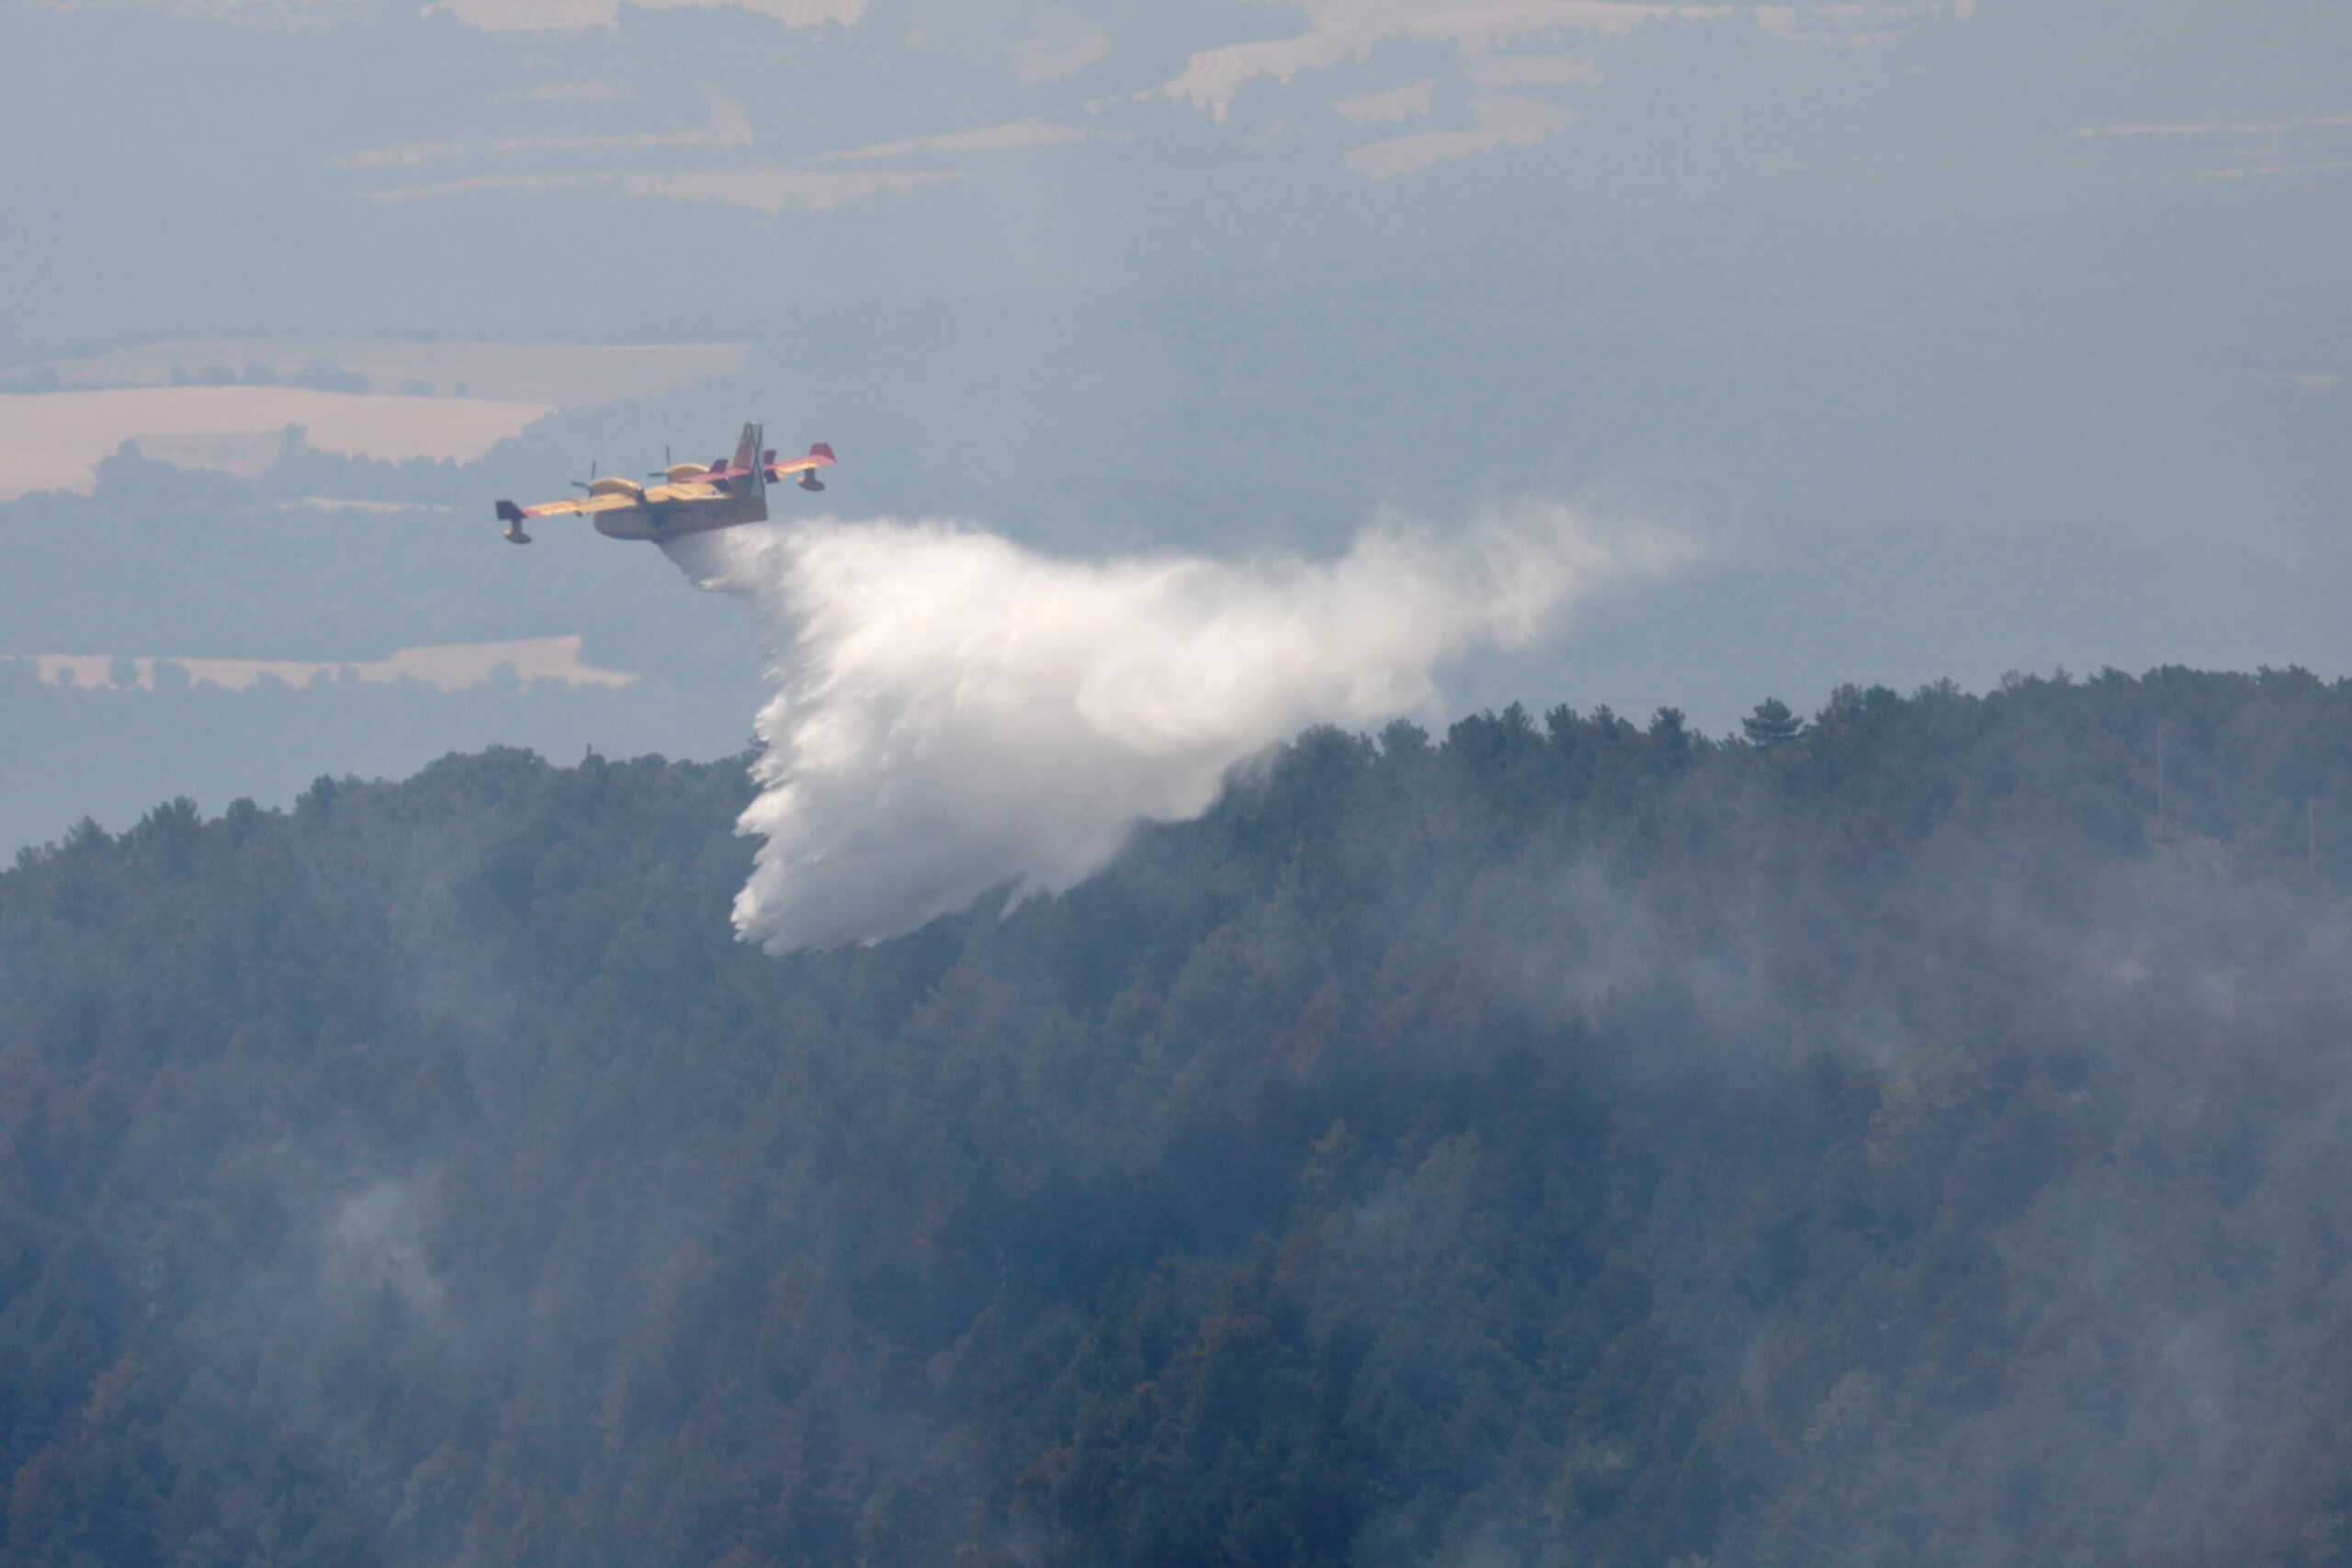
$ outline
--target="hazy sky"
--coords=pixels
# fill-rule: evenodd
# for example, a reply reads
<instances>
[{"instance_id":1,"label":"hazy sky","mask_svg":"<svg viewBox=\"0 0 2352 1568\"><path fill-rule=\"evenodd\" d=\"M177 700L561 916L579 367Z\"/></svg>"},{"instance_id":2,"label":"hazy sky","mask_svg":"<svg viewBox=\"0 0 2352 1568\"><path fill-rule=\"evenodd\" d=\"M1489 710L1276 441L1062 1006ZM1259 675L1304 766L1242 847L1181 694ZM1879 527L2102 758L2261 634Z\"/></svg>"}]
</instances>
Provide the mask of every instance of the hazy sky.
<instances>
[{"instance_id":1,"label":"hazy sky","mask_svg":"<svg viewBox=\"0 0 2352 1568\"><path fill-rule=\"evenodd\" d=\"M8 358L130 335L266 330L515 331L594 337L810 289L878 297L1124 280L1167 265L1245 266L1440 234L1461 223L1545 201L1736 202L1894 213L2051 211L2087 200L2193 207L2227 184L2329 200L2352 153L2352 103L2337 80L2352 25L2326 5L2086 0L1840 6L1645 4L1633 0L1223 0L1187 7L807 0L623 6L613 0L119 0L56 6L39 0L1 21L20 49L82 63L22 84L1 108L14 145L43 150L0 174L13 197L75 195L75 222L25 227L9 249L40 303L13 321ZM572 274L531 289L534 270Z\"/></svg>"},{"instance_id":2,"label":"hazy sky","mask_svg":"<svg viewBox=\"0 0 2352 1568\"><path fill-rule=\"evenodd\" d=\"M842 518L955 519L1051 553L1101 562L1137 549L1334 558L1385 507L1453 527L1521 502L1705 534L1706 566L1597 603L1557 639L1445 664L1434 703L1677 704L1715 730L1771 692L1810 707L1839 681L1990 682L2005 669L2302 662L2332 675L2352 665L2345 616L2352 321L2340 308L2352 168L2352 13L2331 4L2023 0L1815 6L1583 0L1214 0L1194 6L819 0L619 5L602 0L38 0L0 14L11 56L76 62L23 76L0 104L0 197L17 219L0 253L0 522L23 569L0 604L0 654L383 661L402 648L579 635L592 662L712 699L690 750L731 750L750 731L761 663L753 624L637 552L557 532L526 552L498 543L488 502L721 444L745 416L843 454L830 503ZM93 460L129 437L149 455L246 477L184 497L145 479L77 513L19 492L95 485ZM173 793L190 761L162 743L112 768L104 817ZM455 473L275 468L289 422L321 452L472 462ZM301 785L251 744L189 788L283 793ZM662 359L549 359L547 344L713 344ZM38 835L59 803L11 783L10 831ZM655 742L619 716L591 739L614 751ZM316 504L354 499L437 509L389 515ZM431 728L370 756L433 755Z\"/></svg>"}]
</instances>

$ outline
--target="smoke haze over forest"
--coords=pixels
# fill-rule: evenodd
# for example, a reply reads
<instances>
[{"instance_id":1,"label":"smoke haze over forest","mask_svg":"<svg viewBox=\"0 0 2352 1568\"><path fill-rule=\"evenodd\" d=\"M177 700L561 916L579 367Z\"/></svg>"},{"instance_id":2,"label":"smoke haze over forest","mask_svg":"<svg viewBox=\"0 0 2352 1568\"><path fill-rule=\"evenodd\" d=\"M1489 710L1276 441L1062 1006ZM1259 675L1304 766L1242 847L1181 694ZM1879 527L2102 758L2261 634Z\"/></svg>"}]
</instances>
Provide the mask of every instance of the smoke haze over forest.
<instances>
[{"instance_id":1,"label":"smoke haze over forest","mask_svg":"<svg viewBox=\"0 0 2352 1568\"><path fill-rule=\"evenodd\" d=\"M735 941L725 916L750 868L743 765L452 757L401 785L320 783L286 813L163 807L119 838L91 829L1 874L1 1366L9 1562L240 1560L283 1549L350 1562L2326 1562L2348 1516L2340 1430L2352 688L2289 671L2239 678L2175 670L1967 694L1852 689L1776 740L1733 744L1562 706L1357 737L1306 731L1194 823L1145 829L1102 874L1057 897L944 920L903 940L777 960Z\"/></svg>"}]
</instances>

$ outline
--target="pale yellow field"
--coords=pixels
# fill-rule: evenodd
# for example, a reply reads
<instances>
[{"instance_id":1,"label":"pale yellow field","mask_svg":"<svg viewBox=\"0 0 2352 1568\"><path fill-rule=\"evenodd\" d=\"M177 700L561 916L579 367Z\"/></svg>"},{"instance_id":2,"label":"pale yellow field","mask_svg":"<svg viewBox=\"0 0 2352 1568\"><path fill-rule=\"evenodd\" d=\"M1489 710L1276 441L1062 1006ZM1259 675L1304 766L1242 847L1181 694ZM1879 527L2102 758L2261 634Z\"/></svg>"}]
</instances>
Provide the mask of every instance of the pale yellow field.
<instances>
[{"instance_id":1,"label":"pale yellow field","mask_svg":"<svg viewBox=\"0 0 2352 1568\"><path fill-rule=\"evenodd\" d=\"M577 685L627 686L639 678L634 673L599 669L581 661L582 637L575 635L492 643L430 646L401 649L385 660L355 663L191 658L168 660L183 666L195 682L240 691L267 677L299 688L341 672L343 678L379 683L407 678L427 682L445 691L456 691L487 681L500 665L511 665L522 680L551 680ZM34 655L41 682L54 684L70 672L70 684L84 688L110 688L113 655ZM134 686L153 689L156 656L133 656Z\"/></svg>"},{"instance_id":2,"label":"pale yellow field","mask_svg":"<svg viewBox=\"0 0 2352 1568\"><path fill-rule=\"evenodd\" d=\"M315 392L290 387L134 388L130 389L0 395L0 501L44 488L88 492L95 484L95 466L127 440L140 442L142 452L187 466L252 474L267 466L288 424L305 426L307 445L322 451L398 460L421 457L471 461L554 409L550 404L472 398L435 398Z\"/></svg>"},{"instance_id":3,"label":"pale yellow field","mask_svg":"<svg viewBox=\"0 0 2352 1568\"><path fill-rule=\"evenodd\" d=\"M322 359L367 380L367 392L394 395L422 382L434 394L566 407L594 407L628 399L658 396L710 378L736 373L747 364L748 346L741 344L569 344L386 339L272 337L180 340L0 369L0 380L21 383L26 376L48 372L61 389L174 386L175 375L196 379L209 367L225 367L243 381L249 365L260 364L282 379Z\"/></svg>"},{"instance_id":4,"label":"pale yellow field","mask_svg":"<svg viewBox=\"0 0 2352 1568\"><path fill-rule=\"evenodd\" d=\"M1474 129L1434 130L1396 136L1351 151L1342 161L1350 171L1377 180L1420 172L1448 159L1478 154L1507 146L1531 146L1567 128L1579 118L1576 111L1541 101L1500 94L1473 94L1468 104L1476 124Z\"/></svg>"}]
</instances>

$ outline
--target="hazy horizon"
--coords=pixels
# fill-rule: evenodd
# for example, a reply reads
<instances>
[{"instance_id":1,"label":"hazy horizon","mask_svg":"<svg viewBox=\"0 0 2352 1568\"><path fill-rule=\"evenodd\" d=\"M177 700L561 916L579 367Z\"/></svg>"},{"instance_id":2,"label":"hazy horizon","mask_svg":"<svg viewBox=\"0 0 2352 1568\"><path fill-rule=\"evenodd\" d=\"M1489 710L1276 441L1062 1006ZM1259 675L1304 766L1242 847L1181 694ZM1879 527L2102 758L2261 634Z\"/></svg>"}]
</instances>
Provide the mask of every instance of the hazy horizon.
<instances>
[{"instance_id":1,"label":"hazy horizon","mask_svg":"<svg viewBox=\"0 0 2352 1568\"><path fill-rule=\"evenodd\" d=\"M1705 533L1706 566L1595 605L1556 638L1449 664L1433 700L1446 713L1520 700L1681 709L1717 734L1768 694L1808 709L1845 682L1988 686L2007 671L2352 665L2343 615L2352 356L2335 258L2352 236L2352 101L2335 77L2352 22L2317 5L1690 6L1572 0L1224 3L1184 9L902 4L93 0L18 7L0 26L25 51L80 66L18 84L0 118L38 156L0 171L11 204L73 219L21 227L0 265L0 518L17 551L0 655L48 672L120 658L371 665L408 649L571 637L641 695L514 710L550 750L733 752L750 733L761 668L752 630L636 550L554 528L524 552L498 542L489 503L719 446L747 416L785 445L826 438L843 455L823 507L794 492L776 516L951 522L1080 562L1150 551L1330 559L1391 510L1453 525L1521 502ZM16 716L27 747L0 813L16 842L62 832L59 797L24 781L67 754L107 822L183 791L285 801L320 764L302 703L208 753L164 694L137 712L88 687ZM477 721L422 701L370 728L351 766L398 772L483 739Z\"/></svg>"}]
</instances>

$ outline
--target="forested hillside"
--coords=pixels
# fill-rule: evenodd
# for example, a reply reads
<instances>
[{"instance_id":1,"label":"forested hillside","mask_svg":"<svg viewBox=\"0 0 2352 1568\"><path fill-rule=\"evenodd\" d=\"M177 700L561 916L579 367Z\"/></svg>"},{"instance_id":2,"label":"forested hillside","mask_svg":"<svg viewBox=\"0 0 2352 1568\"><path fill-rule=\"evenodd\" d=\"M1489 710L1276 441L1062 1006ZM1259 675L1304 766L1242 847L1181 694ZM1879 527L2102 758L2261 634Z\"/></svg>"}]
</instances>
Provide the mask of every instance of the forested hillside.
<instances>
[{"instance_id":1,"label":"forested hillside","mask_svg":"<svg viewBox=\"0 0 2352 1568\"><path fill-rule=\"evenodd\" d=\"M1308 732L1247 773L1203 821L1145 830L1112 870L1065 896L979 911L876 947L775 960L732 941L744 766L457 755L399 784L322 780L288 813L166 804L118 838L87 825L0 878L0 1564L840 1564L1657 1565L2352 1564L2352 682L2169 671L2008 682L1996 694L1841 689L1809 723L1768 704L1731 739L1599 711L1479 714L1445 734Z\"/></svg>"}]
</instances>

